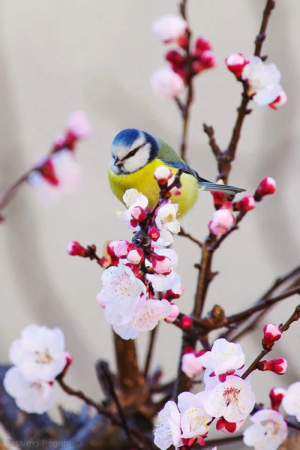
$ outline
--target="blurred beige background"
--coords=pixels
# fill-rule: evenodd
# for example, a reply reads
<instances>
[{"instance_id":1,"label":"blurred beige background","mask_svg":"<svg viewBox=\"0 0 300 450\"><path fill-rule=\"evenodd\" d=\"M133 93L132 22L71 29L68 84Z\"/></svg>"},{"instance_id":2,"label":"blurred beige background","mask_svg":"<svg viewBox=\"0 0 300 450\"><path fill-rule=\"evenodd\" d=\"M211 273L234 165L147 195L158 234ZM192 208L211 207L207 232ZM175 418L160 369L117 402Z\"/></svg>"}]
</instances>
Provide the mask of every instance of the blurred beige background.
<instances>
[{"instance_id":1,"label":"blurred beige background","mask_svg":"<svg viewBox=\"0 0 300 450\"><path fill-rule=\"evenodd\" d=\"M93 372L96 358L108 359L114 365L110 329L94 297L101 288L101 270L91 262L68 256L65 249L69 241L78 240L84 244L96 243L100 250L106 240L130 238L130 233L114 216L120 205L110 191L106 174L112 139L117 132L126 127L141 128L164 139L178 149L181 130L181 120L173 101L157 99L151 91L148 80L154 70L164 64L163 55L166 49L151 32L151 23L163 14L176 13L176 0L129 0L0 0L0 188L2 192L41 155L47 152L52 142L64 129L67 117L74 110L84 108L93 124L93 136L78 149L78 159L84 169L84 179L78 194L64 199L54 208L43 207L33 191L26 186L5 211L7 222L0 227L0 287L2 307L0 318L0 360L6 362L9 344L28 323L36 323L62 327L66 337L67 348L76 358L67 378L72 386L81 388L94 397L102 396ZM254 111L246 120L230 183L246 188L252 194L262 176L271 175L277 180L278 192L258 206L244 221L239 232L233 234L216 254L213 269L220 271L210 288L206 309L219 302L228 313L236 312L254 302L277 276L286 272L300 262L299 196L300 134L299 82L300 70L299 47L300 31L299 26L300 4L297 0L279 1L271 21L264 51L282 72L282 84L288 95L288 104L278 112L254 105ZM219 144L224 147L228 143L240 98L240 87L225 67L224 58L234 52L252 53L254 37L259 29L264 0L190 0L189 14L195 35L203 35L211 40L219 66L196 79L196 100L192 113L189 153L189 161L203 177L214 179L216 172L215 162L201 128L203 122L214 125ZM267 374L254 374L253 378L258 401L267 401L269 386L283 386L299 379L300 363L294 349L299 346L300 329L297 323L277 345L274 354L287 356L290 365L286 376L281 378ZM183 312L190 313L197 273L192 265L199 260L198 248L178 237L175 247L180 256L179 271L186 291L178 303ZM164 366L166 377L171 377L178 363L180 331L164 323L160 330L155 363ZM197 206L184 221L184 228L202 240L213 211L211 195L201 194ZM267 319L278 323L286 319L298 301L295 297L278 306ZM249 364L257 354L262 333L258 332L242 343ZM78 403L57 390L57 402L77 409ZM147 335L141 334L138 341L140 357L144 358Z\"/></svg>"}]
</instances>

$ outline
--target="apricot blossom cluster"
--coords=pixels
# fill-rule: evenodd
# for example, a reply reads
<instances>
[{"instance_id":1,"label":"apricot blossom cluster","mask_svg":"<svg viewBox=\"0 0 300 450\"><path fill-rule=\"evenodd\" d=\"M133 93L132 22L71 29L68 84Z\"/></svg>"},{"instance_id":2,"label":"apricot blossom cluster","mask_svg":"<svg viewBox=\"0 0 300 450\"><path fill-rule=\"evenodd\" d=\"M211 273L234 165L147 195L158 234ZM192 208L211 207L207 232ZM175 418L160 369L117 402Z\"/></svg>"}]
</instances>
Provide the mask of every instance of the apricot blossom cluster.
<instances>
[{"instance_id":1,"label":"apricot blossom cluster","mask_svg":"<svg viewBox=\"0 0 300 450\"><path fill-rule=\"evenodd\" d=\"M157 95L168 98L176 97L182 93L190 78L208 69L215 67L216 63L214 54L210 42L203 37L197 38L192 48L190 48L190 33L187 22L181 17L176 15L167 15L162 17L153 23L153 31L158 38L164 43L174 43L178 46L170 50L165 54L165 58L169 65L160 68L155 71L150 80L150 84Z\"/></svg>"}]
</instances>

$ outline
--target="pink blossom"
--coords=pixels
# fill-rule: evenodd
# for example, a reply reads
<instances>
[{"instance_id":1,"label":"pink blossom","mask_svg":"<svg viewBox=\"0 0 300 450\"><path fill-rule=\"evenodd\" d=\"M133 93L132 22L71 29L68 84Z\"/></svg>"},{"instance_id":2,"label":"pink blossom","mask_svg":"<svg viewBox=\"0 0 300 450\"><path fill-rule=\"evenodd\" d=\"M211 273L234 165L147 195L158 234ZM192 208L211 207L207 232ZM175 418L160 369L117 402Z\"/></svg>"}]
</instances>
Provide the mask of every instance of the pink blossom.
<instances>
[{"instance_id":1,"label":"pink blossom","mask_svg":"<svg viewBox=\"0 0 300 450\"><path fill-rule=\"evenodd\" d=\"M216 375L224 374L231 370L235 370L239 369L244 365L245 361L245 356L240 345L229 342L226 339L222 338L216 340L213 345L212 350L207 352L198 358L199 362L203 366L208 369L212 369Z\"/></svg>"},{"instance_id":2,"label":"pink blossom","mask_svg":"<svg viewBox=\"0 0 300 450\"><path fill-rule=\"evenodd\" d=\"M166 450L168 448L173 444L177 450L179 445L182 445L181 439L180 418L180 414L178 410L177 405L172 401L168 401L163 409L159 412L158 417L156 428L154 431L154 442L157 447L162 450Z\"/></svg>"},{"instance_id":3,"label":"pink blossom","mask_svg":"<svg viewBox=\"0 0 300 450\"><path fill-rule=\"evenodd\" d=\"M153 23L152 28L154 33L162 42L166 43L174 41L184 35L187 29L188 25L186 21L182 17L175 15L165 15L160 18Z\"/></svg>"},{"instance_id":4,"label":"pink blossom","mask_svg":"<svg viewBox=\"0 0 300 450\"><path fill-rule=\"evenodd\" d=\"M140 228L137 220L133 219L129 209L131 207L139 206L143 209L146 209L148 205L148 201L147 197L140 193L135 189L128 189L123 196L123 201L128 209L124 211L117 211L117 215L124 224L135 231L136 231Z\"/></svg>"},{"instance_id":5,"label":"pink blossom","mask_svg":"<svg viewBox=\"0 0 300 450\"><path fill-rule=\"evenodd\" d=\"M131 263L137 265L141 263L144 259L144 254L142 249L141 248L137 248L130 251L129 252L127 256L127 260Z\"/></svg>"},{"instance_id":6,"label":"pink blossom","mask_svg":"<svg viewBox=\"0 0 300 450\"><path fill-rule=\"evenodd\" d=\"M281 91L277 98L271 103L269 105L272 109L276 110L284 105L287 101L287 96L285 92L286 91Z\"/></svg>"},{"instance_id":7,"label":"pink blossom","mask_svg":"<svg viewBox=\"0 0 300 450\"><path fill-rule=\"evenodd\" d=\"M170 315L168 315L165 319L165 320L167 323L171 323L175 321L179 315L180 313L180 311L177 305L175 304L170 303L171 307L171 311Z\"/></svg>"},{"instance_id":8,"label":"pink blossom","mask_svg":"<svg viewBox=\"0 0 300 450\"><path fill-rule=\"evenodd\" d=\"M212 220L209 224L209 228L212 233L218 236L218 235L222 235L226 233L231 227L234 224L235 220L234 216L230 210L226 208L220 208L220 209L214 212Z\"/></svg>"},{"instance_id":9,"label":"pink blossom","mask_svg":"<svg viewBox=\"0 0 300 450\"><path fill-rule=\"evenodd\" d=\"M248 82L248 86L247 95L253 96L253 100L259 105L267 105L273 102L278 96L282 92L282 88L279 83L281 77L280 73L275 64L265 64L260 57L256 56L249 57L249 63L244 66L242 73L242 79Z\"/></svg>"},{"instance_id":10,"label":"pink blossom","mask_svg":"<svg viewBox=\"0 0 300 450\"><path fill-rule=\"evenodd\" d=\"M167 257L162 255L158 255L154 253L152 253L150 257L150 260L155 273L159 274L166 275L170 274L172 269L171 266L171 260Z\"/></svg>"},{"instance_id":11,"label":"pink blossom","mask_svg":"<svg viewBox=\"0 0 300 450\"><path fill-rule=\"evenodd\" d=\"M31 381L25 378L21 370L17 367L11 367L6 373L3 382L4 389L15 399L17 407L28 413L33 413L42 414L51 408L54 399L53 392L53 386L49 382L42 380Z\"/></svg>"},{"instance_id":12,"label":"pink blossom","mask_svg":"<svg viewBox=\"0 0 300 450\"><path fill-rule=\"evenodd\" d=\"M144 209L139 206L134 206L134 205L129 208L129 211L133 219L138 220L136 221L140 222L144 221L146 217L146 213Z\"/></svg>"},{"instance_id":13,"label":"pink blossom","mask_svg":"<svg viewBox=\"0 0 300 450\"><path fill-rule=\"evenodd\" d=\"M251 412L255 404L255 397L248 382L236 376L228 376L224 382L218 384L212 391L205 391L206 396L203 402L203 405L208 414L214 417L222 417L229 422L238 422L245 419Z\"/></svg>"},{"instance_id":14,"label":"pink blossom","mask_svg":"<svg viewBox=\"0 0 300 450\"><path fill-rule=\"evenodd\" d=\"M236 203L235 204L235 210L242 211L249 211L255 208L256 204L254 197L251 195L249 195L244 197Z\"/></svg>"},{"instance_id":15,"label":"pink blossom","mask_svg":"<svg viewBox=\"0 0 300 450\"><path fill-rule=\"evenodd\" d=\"M287 437L288 433L288 427L281 414L276 411L266 409L258 411L249 418L255 423L247 428L244 433L243 438L245 445L253 447L257 450L277 450Z\"/></svg>"},{"instance_id":16,"label":"pink blossom","mask_svg":"<svg viewBox=\"0 0 300 450\"><path fill-rule=\"evenodd\" d=\"M277 325L271 323L264 326L263 331L264 335L262 343L263 343L264 348L269 349L274 343L274 342L278 341L281 337L282 332L281 332L280 328L276 326Z\"/></svg>"},{"instance_id":17,"label":"pink blossom","mask_svg":"<svg viewBox=\"0 0 300 450\"><path fill-rule=\"evenodd\" d=\"M274 387L270 392L269 397L270 395L271 405L272 409L278 411L281 404L284 396L285 396L287 391L284 389L278 387Z\"/></svg>"},{"instance_id":18,"label":"pink blossom","mask_svg":"<svg viewBox=\"0 0 300 450\"><path fill-rule=\"evenodd\" d=\"M260 183L256 191L256 194L262 197L266 195L270 195L276 192L276 184L275 180L271 177L265 177Z\"/></svg>"},{"instance_id":19,"label":"pink blossom","mask_svg":"<svg viewBox=\"0 0 300 450\"><path fill-rule=\"evenodd\" d=\"M300 421L300 382L295 382L289 386L283 398L282 404L287 414L291 415L295 415L299 423Z\"/></svg>"},{"instance_id":20,"label":"pink blossom","mask_svg":"<svg viewBox=\"0 0 300 450\"><path fill-rule=\"evenodd\" d=\"M67 127L68 131L72 133L77 139L84 139L90 136L92 129L90 124L84 111L76 111L71 114L71 115L68 120Z\"/></svg>"},{"instance_id":21,"label":"pink blossom","mask_svg":"<svg viewBox=\"0 0 300 450\"><path fill-rule=\"evenodd\" d=\"M151 275L153 274L147 274L146 277L149 282L151 282L154 289L155 290L159 292L163 292L173 288L173 286L177 285L180 281L180 276L172 270L170 274L166 275L157 274Z\"/></svg>"},{"instance_id":22,"label":"pink blossom","mask_svg":"<svg viewBox=\"0 0 300 450\"><path fill-rule=\"evenodd\" d=\"M29 185L35 189L44 203L53 204L59 200L61 196L74 193L77 189L80 183L82 176L81 169L74 157L73 152L67 149L63 149L56 152L50 156L50 158L42 163L39 168L30 173L28 180Z\"/></svg>"},{"instance_id":23,"label":"pink blossom","mask_svg":"<svg viewBox=\"0 0 300 450\"><path fill-rule=\"evenodd\" d=\"M171 306L169 302L165 300L146 299L145 295L141 299L132 315L131 320L132 326L139 331L146 331L154 329L160 321L164 320L171 312Z\"/></svg>"},{"instance_id":24,"label":"pink blossom","mask_svg":"<svg viewBox=\"0 0 300 450\"><path fill-rule=\"evenodd\" d=\"M192 378L197 375L201 373L204 369L204 368L199 361L199 360L194 353L187 353L182 356L182 364L181 368L184 373L189 377Z\"/></svg>"},{"instance_id":25,"label":"pink blossom","mask_svg":"<svg viewBox=\"0 0 300 450\"><path fill-rule=\"evenodd\" d=\"M165 66L167 67L162 67L157 69L153 74L150 79L150 84L155 94L163 98L172 98L177 97L183 92L184 88L184 83L181 77L170 68L171 67Z\"/></svg>"},{"instance_id":26,"label":"pink blossom","mask_svg":"<svg viewBox=\"0 0 300 450\"><path fill-rule=\"evenodd\" d=\"M238 78L240 78L242 74L243 69L248 62L241 53L235 53L237 54L232 54L225 59L226 64L229 70Z\"/></svg>"}]
</instances>

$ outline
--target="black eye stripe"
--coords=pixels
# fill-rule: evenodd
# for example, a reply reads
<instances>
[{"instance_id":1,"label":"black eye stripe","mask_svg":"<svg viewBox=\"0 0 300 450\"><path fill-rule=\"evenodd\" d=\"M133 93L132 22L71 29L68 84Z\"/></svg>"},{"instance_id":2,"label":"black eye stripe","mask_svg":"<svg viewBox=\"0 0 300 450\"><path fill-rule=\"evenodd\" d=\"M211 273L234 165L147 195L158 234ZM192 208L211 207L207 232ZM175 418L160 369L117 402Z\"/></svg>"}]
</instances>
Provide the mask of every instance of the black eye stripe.
<instances>
[{"instance_id":1,"label":"black eye stripe","mask_svg":"<svg viewBox=\"0 0 300 450\"><path fill-rule=\"evenodd\" d=\"M138 147L130 151L121 161L123 161L135 155L140 148L144 146L144 143L142 144Z\"/></svg>"}]
</instances>

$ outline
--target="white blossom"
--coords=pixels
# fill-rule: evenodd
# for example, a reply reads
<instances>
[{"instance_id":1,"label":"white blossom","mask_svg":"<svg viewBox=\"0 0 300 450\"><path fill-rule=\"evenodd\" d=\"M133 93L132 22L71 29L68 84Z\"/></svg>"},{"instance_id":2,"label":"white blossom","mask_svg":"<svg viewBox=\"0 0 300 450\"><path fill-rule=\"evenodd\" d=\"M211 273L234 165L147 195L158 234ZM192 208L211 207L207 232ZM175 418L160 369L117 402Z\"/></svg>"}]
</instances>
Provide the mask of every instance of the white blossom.
<instances>
[{"instance_id":1,"label":"white blossom","mask_svg":"<svg viewBox=\"0 0 300 450\"><path fill-rule=\"evenodd\" d=\"M9 357L13 364L17 366L22 374L27 380L32 381L40 380L47 381L53 381L58 374L61 373L66 364L66 360L64 336L62 332L59 328L50 329L45 326L33 325L29 325L21 332L21 338L14 341L11 345L9 351Z\"/></svg>"},{"instance_id":2,"label":"white blossom","mask_svg":"<svg viewBox=\"0 0 300 450\"><path fill-rule=\"evenodd\" d=\"M236 376L228 376L225 382L218 384L212 391L205 391L206 396L203 402L203 405L207 413L214 417L224 417L229 422L238 422L245 419L251 412L255 404L255 396L248 382Z\"/></svg>"},{"instance_id":3,"label":"white blossom","mask_svg":"<svg viewBox=\"0 0 300 450\"><path fill-rule=\"evenodd\" d=\"M117 211L117 215L122 222L127 226L136 232L140 228L139 225L135 226L132 226L131 222L133 218L129 210L130 207L134 207L138 206L144 209L148 206L148 198L144 195L140 193L135 189L127 189L123 196L123 201L128 209L124 211Z\"/></svg>"},{"instance_id":4,"label":"white blossom","mask_svg":"<svg viewBox=\"0 0 300 450\"><path fill-rule=\"evenodd\" d=\"M144 283L141 280L137 279L131 269L125 265L122 264L117 266L111 266L103 272L102 277L103 287L99 295L100 298L108 309L113 308L114 313L123 314L130 314L139 301L141 294L145 294L146 290Z\"/></svg>"},{"instance_id":5,"label":"white blossom","mask_svg":"<svg viewBox=\"0 0 300 450\"><path fill-rule=\"evenodd\" d=\"M184 34L188 26L187 22L181 17L176 15L166 15L161 17L153 23L152 28L155 35L163 42L167 43L176 40Z\"/></svg>"},{"instance_id":6,"label":"white blossom","mask_svg":"<svg viewBox=\"0 0 300 450\"><path fill-rule=\"evenodd\" d=\"M131 323L134 328L139 331L145 331L154 329L157 326L158 322L164 320L167 316L171 314L171 307L170 303L166 300L159 300L151 299L147 300L145 296L140 299L140 301L132 315Z\"/></svg>"},{"instance_id":7,"label":"white blossom","mask_svg":"<svg viewBox=\"0 0 300 450\"><path fill-rule=\"evenodd\" d=\"M131 323L131 322L118 326L114 325L113 328L116 334L118 334L121 338L125 340L134 339L136 338L139 332L139 331L134 328Z\"/></svg>"},{"instance_id":8,"label":"white blossom","mask_svg":"<svg viewBox=\"0 0 300 450\"><path fill-rule=\"evenodd\" d=\"M157 227L160 231L160 237L157 242L157 246L164 246L162 247L168 246L174 242L173 234L178 234L180 230L180 223L176 218L178 211L178 204L166 203L158 209L155 221Z\"/></svg>"},{"instance_id":9,"label":"white blossom","mask_svg":"<svg viewBox=\"0 0 300 450\"><path fill-rule=\"evenodd\" d=\"M151 282L154 289L158 292L163 292L173 288L173 286L177 286L180 281L180 277L176 272L172 270L170 274L167 275L149 274L146 275L147 280Z\"/></svg>"},{"instance_id":10,"label":"white blossom","mask_svg":"<svg viewBox=\"0 0 300 450\"><path fill-rule=\"evenodd\" d=\"M152 75L150 79L150 84L154 93L160 97L165 98L172 98L177 97L183 92L184 88L184 84L183 79L168 66L166 66L157 69Z\"/></svg>"},{"instance_id":11,"label":"white blossom","mask_svg":"<svg viewBox=\"0 0 300 450\"><path fill-rule=\"evenodd\" d=\"M159 412L158 417L156 428L154 432L154 442L157 447L162 450L166 450L168 448L172 445L174 445L176 449L182 444L181 440L180 415L176 404L172 401L168 401L163 409Z\"/></svg>"},{"instance_id":12,"label":"white blossom","mask_svg":"<svg viewBox=\"0 0 300 450\"><path fill-rule=\"evenodd\" d=\"M288 387L283 398L282 405L286 412L291 415L295 415L299 423L300 421L300 382L295 382Z\"/></svg>"},{"instance_id":13,"label":"white blossom","mask_svg":"<svg viewBox=\"0 0 300 450\"><path fill-rule=\"evenodd\" d=\"M267 105L271 103L279 96L282 91L282 87L279 85L281 76L280 73L275 64L267 64L262 61L260 57L256 56L251 56L248 64L246 64L242 72L242 79L248 82L249 86L247 93L250 96L254 95L253 100L259 105Z\"/></svg>"},{"instance_id":14,"label":"white blossom","mask_svg":"<svg viewBox=\"0 0 300 450\"><path fill-rule=\"evenodd\" d=\"M248 427L243 434L244 443L248 446L254 447L257 450L277 450L287 437L288 433L288 428L283 416L278 412L273 410L265 409L254 413L250 420L255 423Z\"/></svg>"},{"instance_id":15,"label":"white blossom","mask_svg":"<svg viewBox=\"0 0 300 450\"><path fill-rule=\"evenodd\" d=\"M188 439L191 438L206 437L209 428L207 424L212 418L204 409L203 404L204 393L202 392L195 394L188 392L182 392L178 397L178 407L181 413L181 418L182 438Z\"/></svg>"},{"instance_id":16,"label":"white blossom","mask_svg":"<svg viewBox=\"0 0 300 450\"><path fill-rule=\"evenodd\" d=\"M207 352L199 357L199 361L204 367L209 369L213 369L216 375L224 374L229 371L236 370L240 368L244 365L245 361L245 356L240 345L240 344L229 343L226 339L221 338L216 340L213 345L212 350Z\"/></svg>"},{"instance_id":17,"label":"white blossom","mask_svg":"<svg viewBox=\"0 0 300 450\"><path fill-rule=\"evenodd\" d=\"M31 381L25 378L21 371L18 367L11 367L5 375L3 383L5 389L15 400L18 407L22 410L28 413L32 413L43 414L53 405L53 386L46 381L42 380Z\"/></svg>"}]
</instances>

